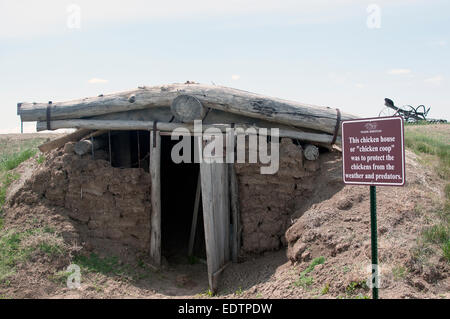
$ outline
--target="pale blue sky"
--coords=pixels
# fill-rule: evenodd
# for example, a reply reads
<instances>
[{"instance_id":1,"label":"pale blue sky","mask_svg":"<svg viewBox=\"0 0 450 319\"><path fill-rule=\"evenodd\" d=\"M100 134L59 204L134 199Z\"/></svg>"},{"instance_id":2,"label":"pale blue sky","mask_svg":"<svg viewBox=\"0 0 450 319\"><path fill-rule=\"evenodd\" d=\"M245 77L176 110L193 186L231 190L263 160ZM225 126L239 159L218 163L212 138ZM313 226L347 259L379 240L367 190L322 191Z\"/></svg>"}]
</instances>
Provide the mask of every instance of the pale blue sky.
<instances>
[{"instance_id":1,"label":"pale blue sky","mask_svg":"<svg viewBox=\"0 0 450 319\"><path fill-rule=\"evenodd\" d=\"M33 102L60 101L136 88L140 85L154 85L191 80L202 83L222 85L306 103L339 107L346 112L369 117L376 116L383 106L383 98L390 97L398 104L424 104L431 107L430 117L450 119L450 53L450 0L382 0L378 1L350 0L281 1L255 0L246 1L180 0L152 1L133 0L123 1L76 1L46 0L36 1L0 0L0 133L20 131L20 124L16 112L16 103L22 101ZM373 3L381 9L381 29L369 29L367 6ZM69 14L67 7L73 3L79 6L81 17L80 29L70 29L67 25ZM25 126L27 132L35 131L34 123Z\"/></svg>"}]
</instances>

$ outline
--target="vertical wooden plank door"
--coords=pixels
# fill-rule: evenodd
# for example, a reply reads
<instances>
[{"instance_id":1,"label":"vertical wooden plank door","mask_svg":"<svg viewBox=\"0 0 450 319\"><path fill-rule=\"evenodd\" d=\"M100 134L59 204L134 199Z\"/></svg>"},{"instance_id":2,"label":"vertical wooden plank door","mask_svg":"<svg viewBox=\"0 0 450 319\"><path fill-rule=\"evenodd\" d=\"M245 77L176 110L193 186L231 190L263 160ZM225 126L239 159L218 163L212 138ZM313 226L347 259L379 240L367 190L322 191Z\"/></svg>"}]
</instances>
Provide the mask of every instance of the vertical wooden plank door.
<instances>
[{"instance_id":1,"label":"vertical wooden plank door","mask_svg":"<svg viewBox=\"0 0 450 319\"><path fill-rule=\"evenodd\" d=\"M206 248L209 286L213 293L217 293L219 275L228 263L230 259L230 247L229 232L230 224L229 201L229 182L228 165L225 163L205 163L205 157L200 166L204 224Z\"/></svg>"}]
</instances>

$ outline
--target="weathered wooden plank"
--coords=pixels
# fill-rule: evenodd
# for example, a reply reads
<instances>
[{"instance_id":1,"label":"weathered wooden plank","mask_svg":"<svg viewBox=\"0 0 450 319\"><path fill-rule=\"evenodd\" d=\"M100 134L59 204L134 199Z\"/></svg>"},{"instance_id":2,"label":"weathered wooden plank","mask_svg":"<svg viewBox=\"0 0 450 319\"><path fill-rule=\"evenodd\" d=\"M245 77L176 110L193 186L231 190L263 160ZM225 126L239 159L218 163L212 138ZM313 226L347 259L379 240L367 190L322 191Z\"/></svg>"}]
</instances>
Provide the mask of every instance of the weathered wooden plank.
<instances>
[{"instance_id":1,"label":"weathered wooden plank","mask_svg":"<svg viewBox=\"0 0 450 319\"><path fill-rule=\"evenodd\" d=\"M169 107L178 95L189 95L195 97L206 107L266 120L273 122L295 126L309 128L333 134L336 127L337 113L335 108L317 106L274 98L226 87L195 84L173 84L161 86L147 87L141 89L65 102L43 103L22 103L18 113L23 121L45 121L47 116L47 106L50 110L51 119L72 119L133 110L165 106ZM341 113L342 120L353 119L357 117L345 113Z\"/></svg>"},{"instance_id":2,"label":"weathered wooden plank","mask_svg":"<svg viewBox=\"0 0 450 319\"><path fill-rule=\"evenodd\" d=\"M214 196L212 181L212 170L210 164L202 163L200 164L201 180L203 215L205 237L205 241L207 260L208 276L209 286L212 291L217 288L213 280L213 273L220 268L216 250L216 238L214 232L214 210L213 206Z\"/></svg>"},{"instance_id":3,"label":"weathered wooden plank","mask_svg":"<svg viewBox=\"0 0 450 319\"><path fill-rule=\"evenodd\" d=\"M202 189L203 211L208 268L208 274L210 289L215 293L218 288L218 283L217 272L222 267L230 260L230 248L229 231L230 231L228 181L228 164L222 163L211 162L212 157L207 157L200 165L201 173Z\"/></svg>"},{"instance_id":4,"label":"weathered wooden plank","mask_svg":"<svg viewBox=\"0 0 450 319\"><path fill-rule=\"evenodd\" d=\"M161 187L160 172L161 162L160 164L161 156L161 140L159 131L151 131L150 136L150 163L151 185L151 223L150 246L150 257L153 264L159 268L161 265Z\"/></svg>"},{"instance_id":5,"label":"weathered wooden plank","mask_svg":"<svg viewBox=\"0 0 450 319\"><path fill-rule=\"evenodd\" d=\"M64 146L66 143L78 141L88 135L92 131L88 129L80 129L70 134L69 134L57 139L47 142L43 144L38 147L41 152L45 153L57 148Z\"/></svg>"},{"instance_id":6,"label":"weathered wooden plank","mask_svg":"<svg viewBox=\"0 0 450 319\"><path fill-rule=\"evenodd\" d=\"M223 197L222 201L223 201L222 223L226 226L221 228L224 233L223 236L223 244L224 256L223 263L230 261L230 228L231 224L230 219L230 207L229 184L229 175L228 168L229 170L229 165L225 163L219 165L223 166L222 177L223 175L222 186L223 191L221 192Z\"/></svg>"},{"instance_id":7,"label":"weathered wooden plank","mask_svg":"<svg viewBox=\"0 0 450 319\"><path fill-rule=\"evenodd\" d=\"M91 137L95 137L105 134L109 133L108 132L107 130L96 130L85 137L82 139L90 139Z\"/></svg>"},{"instance_id":8,"label":"weathered wooden plank","mask_svg":"<svg viewBox=\"0 0 450 319\"><path fill-rule=\"evenodd\" d=\"M213 163L214 164L210 164L212 167L212 181L215 185L213 190L214 194L214 201L213 199L214 208L213 212L215 220L214 228L214 232L217 239L216 244L217 244L216 248L218 255L218 261L220 266L222 266L225 259L225 246L229 244L229 242L225 242L225 233L229 233L229 223L225 223L223 214L225 210L224 205L224 200L226 195L223 181L224 179L224 167L226 167L226 164ZM228 202L228 198L226 196L226 202Z\"/></svg>"},{"instance_id":9,"label":"weathered wooden plank","mask_svg":"<svg viewBox=\"0 0 450 319\"><path fill-rule=\"evenodd\" d=\"M51 121L51 129L69 128L82 128L94 130L146 130L153 126L154 122L150 121L143 121L107 120L83 120L59 120ZM333 136L329 134L323 134L297 131L285 129L279 129L279 136L292 138L312 142L328 144L332 143ZM161 131L168 131L170 132L179 127L183 127L193 132L194 126L190 124L157 122L157 129ZM219 125L203 125L203 130L213 127L221 129L223 131L230 127L229 125ZM37 131L46 130L46 122L37 122ZM236 128L241 128L245 130L252 127L256 128L257 131L259 128L249 125L241 125L236 125ZM336 144L341 145L341 139L339 136L336 140Z\"/></svg>"},{"instance_id":10,"label":"weathered wooden plank","mask_svg":"<svg viewBox=\"0 0 450 319\"><path fill-rule=\"evenodd\" d=\"M214 285L218 287L220 277L223 272L231 263L232 262L228 262L224 265L218 270L214 273L212 275L212 281L214 284Z\"/></svg>"}]
</instances>

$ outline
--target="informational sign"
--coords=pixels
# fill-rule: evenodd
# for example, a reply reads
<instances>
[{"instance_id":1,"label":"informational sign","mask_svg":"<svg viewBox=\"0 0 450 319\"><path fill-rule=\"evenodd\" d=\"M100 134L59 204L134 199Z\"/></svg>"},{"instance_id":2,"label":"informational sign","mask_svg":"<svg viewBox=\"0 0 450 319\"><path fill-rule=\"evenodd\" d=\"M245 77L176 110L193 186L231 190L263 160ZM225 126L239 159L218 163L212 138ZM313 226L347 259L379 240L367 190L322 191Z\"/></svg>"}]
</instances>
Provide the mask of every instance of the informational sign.
<instances>
[{"instance_id":1,"label":"informational sign","mask_svg":"<svg viewBox=\"0 0 450 319\"><path fill-rule=\"evenodd\" d=\"M343 165L343 180L345 184L397 186L404 186L405 180L404 128L403 118L399 117L385 117L381 118L350 120L342 122L342 143Z\"/></svg>"}]
</instances>

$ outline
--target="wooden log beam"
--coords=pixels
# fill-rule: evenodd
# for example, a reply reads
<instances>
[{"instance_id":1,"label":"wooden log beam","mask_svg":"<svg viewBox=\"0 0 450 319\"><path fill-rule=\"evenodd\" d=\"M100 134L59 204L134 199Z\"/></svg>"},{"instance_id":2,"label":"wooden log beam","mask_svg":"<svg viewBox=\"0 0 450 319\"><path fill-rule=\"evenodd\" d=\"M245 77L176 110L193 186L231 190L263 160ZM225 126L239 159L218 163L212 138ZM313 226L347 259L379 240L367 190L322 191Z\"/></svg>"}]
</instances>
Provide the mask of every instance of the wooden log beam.
<instances>
[{"instance_id":1,"label":"wooden log beam","mask_svg":"<svg viewBox=\"0 0 450 319\"><path fill-rule=\"evenodd\" d=\"M38 147L41 152L45 153L57 148L64 146L66 143L71 142L79 141L81 139L87 136L92 131L88 129L78 129L78 130L74 132L57 139L47 142L43 144Z\"/></svg>"},{"instance_id":2,"label":"wooden log beam","mask_svg":"<svg viewBox=\"0 0 450 319\"><path fill-rule=\"evenodd\" d=\"M153 128L154 121L143 121L107 120L83 120L73 119L71 120L59 120L51 121L51 128L54 130L64 128L80 128L95 130L148 130ZM319 143L328 144L332 143L333 136L329 134L304 132L297 130L279 129L279 133L280 137L287 137L300 140ZM182 127L187 129L193 133L194 125L190 124L157 122L157 129L164 132L170 132L177 128ZM214 127L220 129L224 132L231 125L203 125L203 130ZM46 122L37 122L37 131L47 130L47 126ZM235 128L242 128L245 130L255 126L245 125L236 125ZM336 144L341 145L341 139L339 136L336 140Z\"/></svg>"},{"instance_id":3,"label":"wooden log beam","mask_svg":"<svg viewBox=\"0 0 450 319\"><path fill-rule=\"evenodd\" d=\"M162 86L146 87L140 89L65 102L41 103L21 103L18 113L23 121L47 121L47 108L49 111L51 120L83 118L111 113L165 106L170 107L174 99L180 95L189 95L199 100L204 107L226 111L232 113L298 127L308 128L333 134L336 127L337 113L335 108L317 106L274 98L226 87L196 84L174 84ZM353 119L357 117L341 112L341 120Z\"/></svg>"},{"instance_id":4,"label":"wooden log beam","mask_svg":"<svg viewBox=\"0 0 450 319\"><path fill-rule=\"evenodd\" d=\"M75 153L81 156L88 153L92 152L92 150L96 150L106 145L106 141L102 139L94 139L93 143L91 140L90 140L86 139L80 141L75 144L74 149Z\"/></svg>"}]
</instances>

